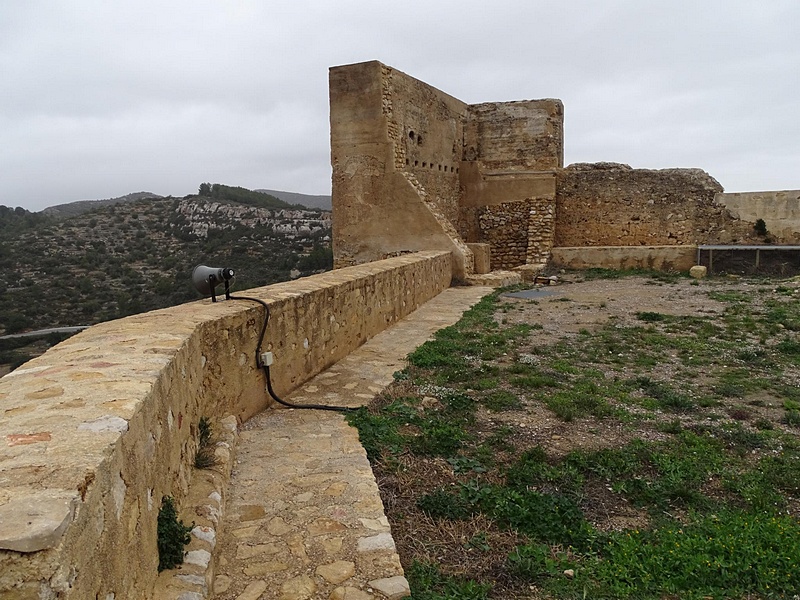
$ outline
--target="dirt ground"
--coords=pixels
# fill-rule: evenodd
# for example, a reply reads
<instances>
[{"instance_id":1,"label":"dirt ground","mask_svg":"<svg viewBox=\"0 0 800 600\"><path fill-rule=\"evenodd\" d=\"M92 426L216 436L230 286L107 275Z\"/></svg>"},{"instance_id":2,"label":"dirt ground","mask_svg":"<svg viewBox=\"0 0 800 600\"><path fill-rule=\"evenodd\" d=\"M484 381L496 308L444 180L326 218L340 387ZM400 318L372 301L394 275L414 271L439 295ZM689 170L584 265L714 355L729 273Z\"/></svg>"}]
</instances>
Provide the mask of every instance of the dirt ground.
<instances>
[{"instance_id":1,"label":"dirt ground","mask_svg":"<svg viewBox=\"0 0 800 600\"><path fill-rule=\"evenodd\" d=\"M735 291L752 296L754 305L759 302L759 287L771 284L734 279L694 280L682 277L671 280L643 277L585 280L579 275L561 275L558 285L541 287L530 297L503 296L495 319L509 324L524 323L537 326L531 335L532 346L519 348L512 360L536 362L544 347L570 339L578 340L582 330L595 331L612 322L622 327L643 325L636 313L650 312L679 316L711 317L723 314L728 304L709 298L709 291ZM448 572L470 576L492 579L501 590L504 586L503 561L518 541L512 533L495 528L483 517L457 522L431 519L415 506L415 499L421 493L445 485L457 485L458 477L444 459L400 456L401 469L384 470L379 467L376 472L401 556L450 566ZM513 444L517 449L540 446L552 457L564 456L572 450L621 447L635 438L653 441L668 440L671 435L658 428L650 418L645 425L613 419L580 418L566 423L539 402L525 402L524 410L501 412L479 411L478 422L488 429L500 424L512 426L515 433ZM589 521L601 531L646 527L651 516L643 509L635 507L604 484L588 491L581 507ZM649 374L655 378L675 384L681 376L681 360L673 355L653 366ZM748 407L745 423L762 417L778 423L782 412L767 399ZM731 407L715 406L714 424L744 419L730 416L734 404L741 404L742 398L731 399ZM697 417L672 414L663 414L664 422L687 419L697 423ZM800 278L780 284L795 289L795 297L800 297ZM710 481L704 493L714 495L719 482ZM520 591L510 580L508 591L516 598ZM396 394L403 395L404 382L397 382ZM481 544L492 547L491 553L477 551Z\"/></svg>"}]
</instances>

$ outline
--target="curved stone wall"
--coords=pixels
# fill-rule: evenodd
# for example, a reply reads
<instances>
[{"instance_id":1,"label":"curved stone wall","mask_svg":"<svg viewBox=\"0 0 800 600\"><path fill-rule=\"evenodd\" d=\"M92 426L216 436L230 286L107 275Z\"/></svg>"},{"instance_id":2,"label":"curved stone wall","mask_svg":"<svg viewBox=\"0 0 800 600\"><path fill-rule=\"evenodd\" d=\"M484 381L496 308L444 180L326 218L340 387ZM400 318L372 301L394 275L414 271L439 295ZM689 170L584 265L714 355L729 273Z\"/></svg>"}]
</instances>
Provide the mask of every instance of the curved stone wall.
<instances>
[{"instance_id":1,"label":"curved stone wall","mask_svg":"<svg viewBox=\"0 0 800 600\"><path fill-rule=\"evenodd\" d=\"M156 519L163 496L173 496L180 503L188 490L197 443L197 424L201 416L214 419L234 413L242 421L269 406L262 374L255 366L256 341L265 314L261 305L240 299L214 303L206 300L97 325L65 341L0 380L0 597L17 599L152 598L157 571ZM242 292L268 302L272 315L262 349L274 352L273 387L281 396L336 361L449 286L452 269L450 252L422 252L339 270L312 277Z\"/></svg>"}]
</instances>

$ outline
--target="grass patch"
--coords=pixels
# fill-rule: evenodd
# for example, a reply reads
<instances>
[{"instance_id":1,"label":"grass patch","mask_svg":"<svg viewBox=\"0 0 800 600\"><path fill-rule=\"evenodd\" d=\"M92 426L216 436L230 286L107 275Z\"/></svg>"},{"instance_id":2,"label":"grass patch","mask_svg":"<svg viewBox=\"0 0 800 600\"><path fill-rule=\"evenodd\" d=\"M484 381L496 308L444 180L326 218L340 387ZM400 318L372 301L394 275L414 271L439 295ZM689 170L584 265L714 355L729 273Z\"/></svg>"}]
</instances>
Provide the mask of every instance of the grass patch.
<instances>
[{"instance_id":1,"label":"grass patch","mask_svg":"<svg viewBox=\"0 0 800 600\"><path fill-rule=\"evenodd\" d=\"M663 598L665 594L674 594L684 598L743 597L748 594L760 594L766 597L780 597L800 591L800 578L793 567L800 558L800 528L793 518L782 516L724 511L717 514L699 517L689 524L670 523L655 530L638 530L612 534L601 553L602 560L590 561L588 579L595 592L617 598Z\"/></svg>"},{"instance_id":2,"label":"grass patch","mask_svg":"<svg viewBox=\"0 0 800 600\"><path fill-rule=\"evenodd\" d=\"M386 497L390 518L401 539L415 540L401 551L415 598L503 598L507 597L689 599L790 597L800 593L795 578L800 532L793 512L800 503L800 402L797 328L800 312L793 288L780 293L775 286L735 289L731 283L707 280L701 288L681 288L723 303L724 311L712 314L672 315L654 310L611 316L606 323L544 341L529 335L535 327L505 323L503 307L517 318L547 310L547 306L509 305L494 295L483 300L459 322L413 353L393 387L368 411L363 409L347 417L357 427ZM638 273L655 285L681 283L678 277ZM629 275L615 272L586 274L614 278Z\"/></svg>"},{"instance_id":3,"label":"grass patch","mask_svg":"<svg viewBox=\"0 0 800 600\"><path fill-rule=\"evenodd\" d=\"M489 597L490 585L462 577L444 575L437 566L429 563L415 562L406 571L406 576L412 591L414 600L484 600Z\"/></svg>"},{"instance_id":4,"label":"grass patch","mask_svg":"<svg viewBox=\"0 0 800 600\"><path fill-rule=\"evenodd\" d=\"M518 396L506 390L499 390L482 397L481 402L488 410L496 412L521 408L522 404Z\"/></svg>"}]
</instances>

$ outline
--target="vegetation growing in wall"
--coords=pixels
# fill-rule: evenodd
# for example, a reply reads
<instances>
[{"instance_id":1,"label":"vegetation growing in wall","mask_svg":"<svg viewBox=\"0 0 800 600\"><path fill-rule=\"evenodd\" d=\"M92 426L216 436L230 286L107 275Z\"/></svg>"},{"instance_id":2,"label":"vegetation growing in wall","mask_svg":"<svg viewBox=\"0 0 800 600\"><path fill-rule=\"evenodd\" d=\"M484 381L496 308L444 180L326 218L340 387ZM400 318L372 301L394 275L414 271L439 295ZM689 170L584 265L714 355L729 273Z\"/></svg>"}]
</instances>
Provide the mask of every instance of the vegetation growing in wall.
<instances>
[{"instance_id":1,"label":"vegetation growing in wall","mask_svg":"<svg viewBox=\"0 0 800 600\"><path fill-rule=\"evenodd\" d=\"M198 469L206 469L215 466L217 462L215 455L215 449L216 441L214 437L211 422L205 417L201 417L198 423L198 448L195 455L194 466Z\"/></svg>"},{"instance_id":2,"label":"vegetation growing in wall","mask_svg":"<svg viewBox=\"0 0 800 600\"><path fill-rule=\"evenodd\" d=\"M191 538L190 533L193 526L186 526L179 520L173 497L164 495L157 519L157 543L159 558L158 571L175 568L184 562L184 547L189 543Z\"/></svg>"}]
</instances>

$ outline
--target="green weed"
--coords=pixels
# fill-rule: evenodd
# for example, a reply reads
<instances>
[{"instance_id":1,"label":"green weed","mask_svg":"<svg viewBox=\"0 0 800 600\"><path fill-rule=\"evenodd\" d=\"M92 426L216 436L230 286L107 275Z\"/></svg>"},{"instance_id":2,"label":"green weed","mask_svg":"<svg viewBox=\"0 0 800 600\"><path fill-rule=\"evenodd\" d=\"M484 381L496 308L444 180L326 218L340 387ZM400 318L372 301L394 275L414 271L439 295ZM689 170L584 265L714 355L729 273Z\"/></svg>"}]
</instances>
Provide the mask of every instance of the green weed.
<instances>
[{"instance_id":1,"label":"green weed","mask_svg":"<svg viewBox=\"0 0 800 600\"><path fill-rule=\"evenodd\" d=\"M636 379L636 383L639 387L653 402L645 405L651 408L661 408L669 410L681 412L693 409L695 404L690 397L675 390L668 385L662 382L650 379L649 377L640 377Z\"/></svg>"},{"instance_id":2,"label":"green weed","mask_svg":"<svg viewBox=\"0 0 800 600\"><path fill-rule=\"evenodd\" d=\"M186 526L178 518L177 511L173 498L165 495L162 499L162 504L157 517L157 543L159 558L158 571L160 572L166 569L172 569L182 564L184 559L184 548L190 541L190 533L194 525Z\"/></svg>"},{"instance_id":3,"label":"green weed","mask_svg":"<svg viewBox=\"0 0 800 600\"><path fill-rule=\"evenodd\" d=\"M374 414L363 408L346 414L347 422L358 430L360 441L365 450L370 461L376 461L381 459L386 452L390 455L399 453L405 443L405 439L399 432L400 425L407 421L403 418L398 419L396 414L392 415L391 404L383 414Z\"/></svg>"},{"instance_id":4,"label":"green weed","mask_svg":"<svg viewBox=\"0 0 800 600\"><path fill-rule=\"evenodd\" d=\"M519 409L522 405L520 399L514 394L505 390L498 390L491 393L481 399L481 403L490 411L498 412L508 410Z\"/></svg>"},{"instance_id":5,"label":"green weed","mask_svg":"<svg viewBox=\"0 0 800 600\"><path fill-rule=\"evenodd\" d=\"M661 313L653 312L637 312L636 317L640 320L647 322L654 322L663 321L667 319L667 315Z\"/></svg>"},{"instance_id":6,"label":"green weed","mask_svg":"<svg viewBox=\"0 0 800 600\"><path fill-rule=\"evenodd\" d=\"M599 587L612 597L625 598L662 598L665 593L683 598L724 597L741 597L753 593L771 597L780 597L800 591L799 578L793 566L800 560L800 526L792 517L725 511L699 518L689 525L671 524L652 531L641 530L613 533L601 553L602 560L594 561L589 568Z\"/></svg>"},{"instance_id":7,"label":"green weed","mask_svg":"<svg viewBox=\"0 0 800 600\"><path fill-rule=\"evenodd\" d=\"M195 455L194 464L195 468L200 469L207 469L217 465L217 460L215 454L215 446L216 442L213 435L213 430L210 421L205 417L200 417L198 424L198 448Z\"/></svg>"},{"instance_id":8,"label":"green weed","mask_svg":"<svg viewBox=\"0 0 800 600\"><path fill-rule=\"evenodd\" d=\"M486 600L491 589L490 585L481 583L462 577L449 576L442 573L436 565L416 561L405 571L407 576L414 600Z\"/></svg>"}]
</instances>

